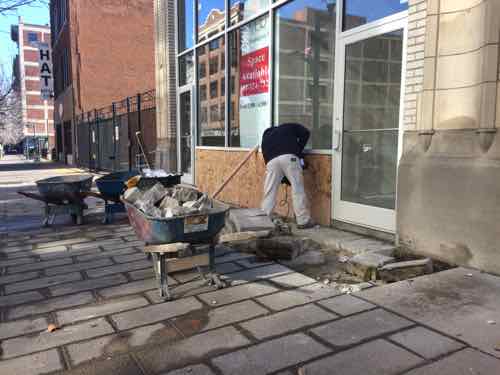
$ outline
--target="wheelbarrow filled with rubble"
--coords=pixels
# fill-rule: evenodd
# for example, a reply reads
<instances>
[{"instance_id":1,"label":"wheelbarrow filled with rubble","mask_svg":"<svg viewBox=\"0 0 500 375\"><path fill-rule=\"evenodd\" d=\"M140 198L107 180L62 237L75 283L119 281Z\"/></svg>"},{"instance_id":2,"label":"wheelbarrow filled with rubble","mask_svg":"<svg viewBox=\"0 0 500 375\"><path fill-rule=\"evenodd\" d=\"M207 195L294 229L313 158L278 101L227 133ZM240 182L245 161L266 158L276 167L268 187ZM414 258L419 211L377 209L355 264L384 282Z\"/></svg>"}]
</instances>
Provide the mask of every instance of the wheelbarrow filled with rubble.
<instances>
[{"instance_id":1,"label":"wheelbarrow filled with rubble","mask_svg":"<svg viewBox=\"0 0 500 375\"><path fill-rule=\"evenodd\" d=\"M92 183L93 179L93 175L67 175L65 176L59 176L36 181L39 194L19 191L18 193L29 198L44 202L45 204L45 217L43 223L45 226L53 224L57 214L70 214L74 223L80 225L83 221L83 210L88 208L84 201L85 194L91 190Z\"/></svg>"},{"instance_id":2,"label":"wheelbarrow filled with rubble","mask_svg":"<svg viewBox=\"0 0 500 375\"><path fill-rule=\"evenodd\" d=\"M216 237L225 225L225 220L229 207L218 201L212 200L208 196L189 186L181 184L168 188L158 183L151 187L143 190L138 187L129 188L122 197L130 222L138 237L146 243L145 252L152 256L155 274L159 284L160 296L167 300L172 299L168 283L168 273L191 269L196 269L209 285L213 285L218 288L222 288L226 286L215 271L215 249ZM204 273L201 267L208 267L209 273Z\"/></svg>"}]
</instances>

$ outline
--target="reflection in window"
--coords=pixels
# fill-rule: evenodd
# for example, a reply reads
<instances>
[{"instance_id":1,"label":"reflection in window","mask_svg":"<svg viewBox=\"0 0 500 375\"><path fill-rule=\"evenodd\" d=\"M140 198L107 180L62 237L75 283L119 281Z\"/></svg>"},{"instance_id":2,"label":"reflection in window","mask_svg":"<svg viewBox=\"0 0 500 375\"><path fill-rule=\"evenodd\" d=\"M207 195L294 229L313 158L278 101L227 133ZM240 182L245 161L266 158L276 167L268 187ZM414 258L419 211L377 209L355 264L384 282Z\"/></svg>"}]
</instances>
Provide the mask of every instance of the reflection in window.
<instances>
[{"instance_id":1,"label":"reflection in window","mask_svg":"<svg viewBox=\"0 0 500 375\"><path fill-rule=\"evenodd\" d=\"M201 85L200 88L200 101L204 101L207 100L207 89L206 85Z\"/></svg>"},{"instance_id":2,"label":"reflection in window","mask_svg":"<svg viewBox=\"0 0 500 375\"><path fill-rule=\"evenodd\" d=\"M183 86L194 81L194 64L193 53L189 52L188 54L184 55L179 58L179 86Z\"/></svg>"},{"instance_id":3,"label":"reflection in window","mask_svg":"<svg viewBox=\"0 0 500 375\"><path fill-rule=\"evenodd\" d=\"M274 121L276 125L289 122L299 123L311 130L311 139L308 147L315 149L331 149L333 113L335 45L336 7L335 1L325 2L321 0L297 0L279 8L276 14L275 32L276 38L276 46L275 115Z\"/></svg>"},{"instance_id":4,"label":"reflection in window","mask_svg":"<svg viewBox=\"0 0 500 375\"><path fill-rule=\"evenodd\" d=\"M204 62L199 64L199 71L198 75L200 79L206 77L206 63Z\"/></svg>"},{"instance_id":5,"label":"reflection in window","mask_svg":"<svg viewBox=\"0 0 500 375\"><path fill-rule=\"evenodd\" d=\"M179 31L178 40L178 45L179 53L189 48L193 47L194 43L194 0L179 0L178 5L178 33Z\"/></svg>"},{"instance_id":6,"label":"reflection in window","mask_svg":"<svg viewBox=\"0 0 500 375\"><path fill-rule=\"evenodd\" d=\"M233 25L237 24L239 22L255 16L268 8L269 4L269 0L231 0L230 24Z\"/></svg>"},{"instance_id":7,"label":"reflection in window","mask_svg":"<svg viewBox=\"0 0 500 375\"><path fill-rule=\"evenodd\" d=\"M270 115L269 84L269 35L268 16L266 15L229 34L230 55L231 100L230 115L230 146L250 148L259 143L263 132L270 125L269 121ZM236 58L237 62L232 61Z\"/></svg>"},{"instance_id":8,"label":"reflection in window","mask_svg":"<svg viewBox=\"0 0 500 375\"><path fill-rule=\"evenodd\" d=\"M198 39L200 42L209 38L213 35L225 29L225 0L197 0L198 6Z\"/></svg>"},{"instance_id":9,"label":"reflection in window","mask_svg":"<svg viewBox=\"0 0 500 375\"><path fill-rule=\"evenodd\" d=\"M219 49L208 49L204 47L206 53L198 57L198 66L204 65L208 65L210 75L199 75L198 83L200 91L198 103L200 113L206 111L209 116L198 122L198 146L225 146L225 127L224 120L219 113L219 109L225 101L225 96L223 91L219 89L220 81L224 76L224 72L218 62L220 58L224 53L224 46L222 42L223 37L216 39ZM207 90L205 88L205 100L201 96L201 91L203 87L208 88L208 92L209 98L206 98Z\"/></svg>"},{"instance_id":10,"label":"reflection in window","mask_svg":"<svg viewBox=\"0 0 500 375\"><path fill-rule=\"evenodd\" d=\"M348 30L361 25L404 11L408 9L408 0L370 0L370 4L368 7L366 0L344 0L343 31Z\"/></svg>"},{"instance_id":11,"label":"reflection in window","mask_svg":"<svg viewBox=\"0 0 500 375\"><path fill-rule=\"evenodd\" d=\"M395 205L400 99L403 32L399 31L367 39L347 46L346 51L344 95L344 122L342 172L342 200L394 210Z\"/></svg>"}]
</instances>

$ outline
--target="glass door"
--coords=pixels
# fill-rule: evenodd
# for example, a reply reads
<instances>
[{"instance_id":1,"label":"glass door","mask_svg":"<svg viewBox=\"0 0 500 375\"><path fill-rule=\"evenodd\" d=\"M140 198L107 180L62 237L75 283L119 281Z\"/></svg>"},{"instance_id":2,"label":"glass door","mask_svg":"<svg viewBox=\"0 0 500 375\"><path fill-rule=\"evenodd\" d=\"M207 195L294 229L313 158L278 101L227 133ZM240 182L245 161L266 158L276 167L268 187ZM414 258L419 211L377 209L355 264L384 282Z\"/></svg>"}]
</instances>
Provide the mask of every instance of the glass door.
<instances>
[{"instance_id":1,"label":"glass door","mask_svg":"<svg viewBox=\"0 0 500 375\"><path fill-rule=\"evenodd\" d=\"M179 169L183 174L182 181L186 183L193 184L194 182L194 137L193 126L194 122L193 115L193 91L191 88L179 93L179 116L178 139L178 161Z\"/></svg>"},{"instance_id":2,"label":"glass door","mask_svg":"<svg viewBox=\"0 0 500 375\"><path fill-rule=\"evenodd\" d=\"M335 128L338 141L335 154L334 213L335 220L347 222L389 232L395 232L395 215L397 168L399 158L400 126L402 115L403 60L406 28L406 20L402 20L350 35L339 41L339 70L337 112Z\"/></svg>"}]
</instances>

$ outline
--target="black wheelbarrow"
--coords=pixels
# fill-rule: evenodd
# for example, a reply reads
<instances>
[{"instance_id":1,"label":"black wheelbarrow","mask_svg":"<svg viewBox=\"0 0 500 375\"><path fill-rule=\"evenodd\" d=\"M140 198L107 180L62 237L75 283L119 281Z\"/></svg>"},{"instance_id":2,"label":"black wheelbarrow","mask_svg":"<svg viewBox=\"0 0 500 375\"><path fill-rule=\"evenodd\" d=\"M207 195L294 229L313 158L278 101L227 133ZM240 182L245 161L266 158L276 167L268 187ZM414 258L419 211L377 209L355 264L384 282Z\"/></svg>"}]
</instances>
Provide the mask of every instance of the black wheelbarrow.
<instances>
[{"instance_id":1,"label":"black wheelbarrow","mask_svg":"<svg viewBox=\"0 0 500 375\"><path fill-rule=\"evenodd\" d=\"M61 176L40 180L36 182L40 194L19 191L18 193L22 195L45 203L45 217L43 223L46 226L53 223L57 214L70 214L75 224L80 225L83 221L83 213L87 206L84 201L86 193L91 190L93 175L69 175L65 176Z\"/></svg>"},{"instance_id":2,"label":"black wheelbarrow","mask_svg":"<svg viewBox=\"0 0 500 375\"><path fill-rule=\"evenodd\" d=\"M215 207L203 213L162 219L149 216L125 200L124 202L130 222L138 237L146 243L145 252L152 255L155 274L159 284L160 296L167 300L171 299L168 283L168 273L191 269L197 269L206 282L219 288L224 288L225 284L215 272L215 249L216 237L225 225L225 220L229 207L219 202L214 202ZM206 274L200 269L207 265L210 272Z\"/></svg>"}]
</instances>

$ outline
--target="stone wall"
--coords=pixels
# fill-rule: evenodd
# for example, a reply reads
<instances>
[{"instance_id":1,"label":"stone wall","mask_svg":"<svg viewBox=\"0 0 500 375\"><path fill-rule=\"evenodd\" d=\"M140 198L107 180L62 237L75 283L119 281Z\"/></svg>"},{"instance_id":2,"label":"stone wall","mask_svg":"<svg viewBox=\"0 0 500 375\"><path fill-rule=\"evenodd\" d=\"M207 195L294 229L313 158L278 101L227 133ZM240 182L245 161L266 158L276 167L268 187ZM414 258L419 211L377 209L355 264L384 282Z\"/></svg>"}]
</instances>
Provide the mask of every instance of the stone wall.
<instances>
[{"instance_id":1,"label":"stone wall","mask_svg":"<svg viewBox=\"0 0 500 375\"><path fill-rule=\"evenodd\" d=\"M404 135L403 155L399 167L397 217L399 244L416 252L436 257L454 263L500 273L500 230L498 226L500 219L500 140L497 134L499 122L499 60L500 0L428 0L427 6L424 63L423 90L417 96L417 120L415 128L408 127Z\"/></svg>"}]
</instances>

